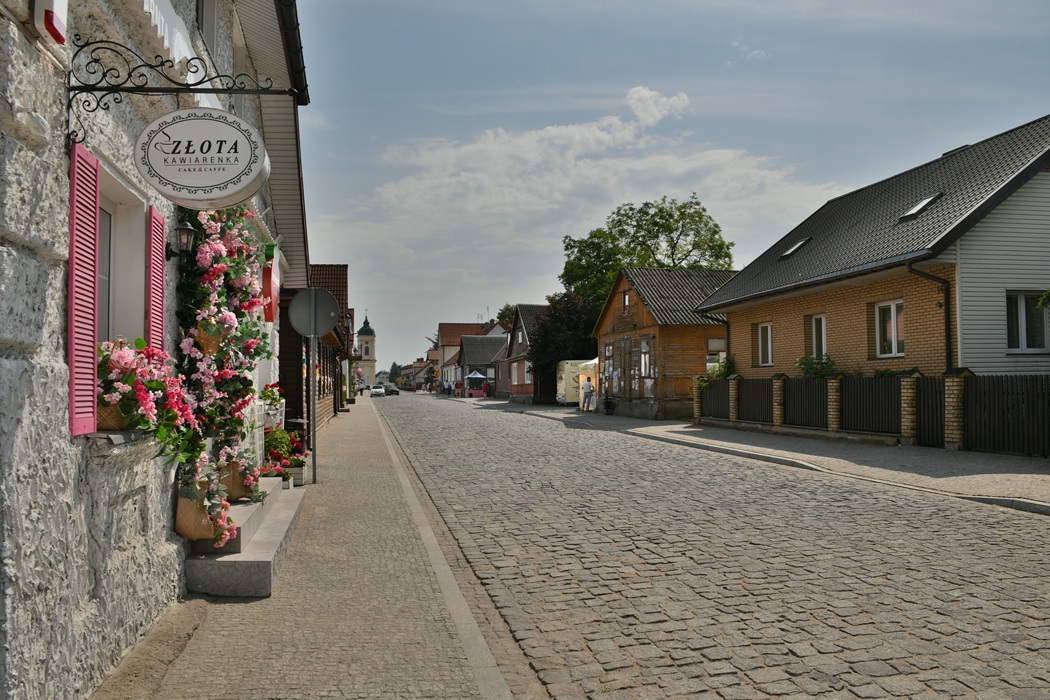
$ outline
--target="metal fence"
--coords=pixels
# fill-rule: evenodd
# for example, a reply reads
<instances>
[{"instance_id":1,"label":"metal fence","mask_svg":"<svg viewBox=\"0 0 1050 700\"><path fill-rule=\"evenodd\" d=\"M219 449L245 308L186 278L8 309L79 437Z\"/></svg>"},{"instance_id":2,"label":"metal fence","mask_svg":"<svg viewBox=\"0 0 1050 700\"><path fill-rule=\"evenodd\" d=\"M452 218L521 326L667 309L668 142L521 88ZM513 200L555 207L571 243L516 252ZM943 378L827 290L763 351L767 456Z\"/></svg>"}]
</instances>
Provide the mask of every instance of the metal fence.
<instances>
[{"instance_id":1,"label":"metal fence","mask_svg":"<svg viewBox=\"0 0 1050 700\"><path fill-rule=\"evenodd\" d=\"M701 416L728 420L730 416L730 380L722 379L718 380L710 380L709 385L701 392Z\"/></svg>"},{"instance_id":2,"label":"metal fence","mask_svg":"<svg viewBox=\"0 0 1050 700\"><path fill-rule=\"evenodd\" d=\"M841 390L841 428L847 431L890 434L901 434L901 384L899 376L888 377L846 377L842 379Z\"/></svg>"},{"instance_id":3,"label":"metal fence","mask_svg":"<svg viewBox=\"0 0 1050 700\"><path fill-rule=\"evenodd\" d=\"M916 383L916 443L923 446L936 447L944 447L945 433L945 381L943 377L918 377Z\"/></svg>"},{"instance_id":4,"label":"metal fence","mask_svg":"<svg viewBox=\"0 0 1050 700\"><path fill-rule=\"evenodd\" d=\"M773 379L741 379L739 383L739 396L738 419L742 421L746 421L773 424Z\"/></svg>"},{"instance_id":5,"label":"metal fence","mask_svg":"<svg viewBox=\"0 0 1050 700\"><path fill-rule=\"evenodd\" d=\"M1024 454L1029 456L1050 457L1050 375L1000 376L983 375L966 377L964 387L964 444L967 449L982 451Z\"/></svg>"},{"instance_id":6,"label":"metal fence","mask_svg":"<svg viewBox=\"0 0 1050 700\"><path fill-rule=\"evenodd\" d=\"M786 378L783 385L784 397L784 425L826 429L828 425L828 384L826 379L820 378Z\"/></svg>"}]
</instances>

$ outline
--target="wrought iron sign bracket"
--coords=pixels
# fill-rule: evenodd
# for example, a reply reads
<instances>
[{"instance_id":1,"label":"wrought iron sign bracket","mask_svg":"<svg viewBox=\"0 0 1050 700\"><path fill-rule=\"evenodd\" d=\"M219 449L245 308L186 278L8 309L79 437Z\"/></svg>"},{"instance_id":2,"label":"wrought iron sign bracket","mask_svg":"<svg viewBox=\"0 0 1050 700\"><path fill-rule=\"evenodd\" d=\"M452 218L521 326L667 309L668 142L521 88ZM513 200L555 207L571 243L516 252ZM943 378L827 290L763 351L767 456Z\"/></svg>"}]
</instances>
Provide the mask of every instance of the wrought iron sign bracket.
<instances>
[{"instance_id":1,"label":"wrought iron sign bracket","mask_svg":"<svg viewBox=\"0 0 1050 700\"><path fill-rule=\"evenodd\" d=\"M83 116L122 103L126 94L155 95L220 94L297 95L296 89L274 88L272 78L262 82L247 74L227 75L218 73L206 60L195 56L185 60L184 65L177 68L176 62L157 55L152 62L126 46L109 40L89 41L75 34L72 39L75 49L67 79L67 114L69 143L81 143L86 137ZM181 69L184 75L175 74Z\"/></svg>"}]
</instances>

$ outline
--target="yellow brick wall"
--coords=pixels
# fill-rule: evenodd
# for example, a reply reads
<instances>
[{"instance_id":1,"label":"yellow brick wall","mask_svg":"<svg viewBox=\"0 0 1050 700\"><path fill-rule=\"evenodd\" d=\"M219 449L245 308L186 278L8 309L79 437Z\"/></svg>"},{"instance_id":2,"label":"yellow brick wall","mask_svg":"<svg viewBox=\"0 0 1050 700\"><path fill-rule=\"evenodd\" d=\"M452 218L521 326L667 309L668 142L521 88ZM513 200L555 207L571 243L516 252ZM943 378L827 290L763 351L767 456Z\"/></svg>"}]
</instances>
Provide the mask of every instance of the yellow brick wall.
<instances>
[{"instance_id":1,"label":"yellow brick wall","mask_svg":"<svg viewBox=\"0 0 1050 700\"><path fill-rule=\"evenodd\" d=\"M826 315L827 352L835 362L837 370L847 374L871 376L878 370L887 369L898 371L917 367L926 375L942 374L945 370L943 291L939 284L902 271L899 275L862 285L837 288L728 313L730 325L730 354L735 356L736 372L746 378L768 377L779 372L798 377L796 362L805 353L804 315ZM904 300L904 357L869 359L869 332L868 304ZM773 334L773 366L752 367L752 324L772 322ZM950 298L954 304L954 265L932 268L928 272L951 282ZM953 317L953 365L955 361L955 322Z\"/></svg>"}]
</instances>

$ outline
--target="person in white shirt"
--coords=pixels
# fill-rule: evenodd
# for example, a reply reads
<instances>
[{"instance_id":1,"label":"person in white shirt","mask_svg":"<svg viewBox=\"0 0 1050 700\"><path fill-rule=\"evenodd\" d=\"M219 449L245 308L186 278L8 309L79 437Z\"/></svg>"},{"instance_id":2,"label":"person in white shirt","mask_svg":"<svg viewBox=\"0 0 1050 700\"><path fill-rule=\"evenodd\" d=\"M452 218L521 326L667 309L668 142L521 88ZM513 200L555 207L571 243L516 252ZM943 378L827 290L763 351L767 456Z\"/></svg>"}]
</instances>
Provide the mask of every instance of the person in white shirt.
<instances>
[{"instance_id":1,"label":"person in white shirt","mask_svg":"<svg viewBox=\"0 0 1050 700\"><path fill-rule=\"evenodd\" d=\"M587 377L581 388L583 392L583 409L585 412L589 411L593 411L592 403L593 389L594 388L590 377Z\"/></svg>"}]
</instances>

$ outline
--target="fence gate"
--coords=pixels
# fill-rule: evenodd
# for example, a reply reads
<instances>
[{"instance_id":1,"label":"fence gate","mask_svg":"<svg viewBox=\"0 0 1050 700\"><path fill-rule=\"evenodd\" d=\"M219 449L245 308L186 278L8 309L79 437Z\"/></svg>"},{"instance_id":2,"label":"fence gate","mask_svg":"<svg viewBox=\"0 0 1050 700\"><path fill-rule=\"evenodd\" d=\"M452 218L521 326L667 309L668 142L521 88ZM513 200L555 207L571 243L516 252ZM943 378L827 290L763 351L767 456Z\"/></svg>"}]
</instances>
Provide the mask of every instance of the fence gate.
<instances>
[{"instance_id":1,"label":"fence gate","mask_svg":"<svg viewBox=\"0 0 1050 700\"><path fill-rule=\"evenodd\" d=\"M965 448L973 450L1020 454L1050 458L1050 375L1002 376L979 375L965 378L964 391L964 414Z\"/></svg>"},{"instance_id":2,"label":"fence gate","mask_svg":"<svg viewBox=\"0 0 1050 700\"><path fill-rule=\"evenodd\" d=\"M785 378L783 383L784 399L784 425L827 429L828 426L827 415L828 399L827 380L822 378Z\"/></svg>"},{"instance_id":3,"label":"fence gate","mask_svg":"<svg viewBox=\"0 0 1050 700\"><path fill-rule=\"evenodd\" d=\"M773 379L739 379L739 398L738 419L742 421L748 421L773 424Z\"/></svg>"},{"instance_id":4,"label":"fence gate","mask_svg":"<svg viewBox=\"0 0 1050 700\"><path fill-rule=\"evenodd\" d=\"M709 385L701 392L701 416L728 420L730 416L730 380L722 379L720 380L710 380Z\"/></svg>"},{"instance_id":5,"label":"fence gate","mask_svg":"<svg viewBox=\"0 0 1050 700\"><path fill-rule=\"evenodd\" d=\"M847 431L877 433L899 435L901 426L900 411L901 403L900 378L896 376L887 377L846 377L842 379L841 390L841 428Z\"/></svg>"},{"instance_id":6,"label":"fence gate","mask_svg":"<svg viewBox=\"0 0 1050 700\"><path fill-rule=\"evenodd\" d=\"M944 448L945 398L945 381L943 377L918 377L916 387L916 441L917 445Z\"/></svg>"}]
</instances>

